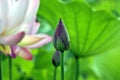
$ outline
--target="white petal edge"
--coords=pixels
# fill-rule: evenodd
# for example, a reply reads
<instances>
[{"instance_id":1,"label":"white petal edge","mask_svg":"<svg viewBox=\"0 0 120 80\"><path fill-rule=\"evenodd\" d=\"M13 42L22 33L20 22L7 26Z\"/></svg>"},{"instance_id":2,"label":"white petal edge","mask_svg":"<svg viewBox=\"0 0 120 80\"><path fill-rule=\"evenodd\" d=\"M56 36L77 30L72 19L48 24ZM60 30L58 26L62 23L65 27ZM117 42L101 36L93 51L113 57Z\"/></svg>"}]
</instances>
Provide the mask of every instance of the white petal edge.
<instances>
[{"instance_id":1,"label":"white petal edge","mask_svg":"<svg viewBox=\"0 0 120 80\"><path fill-rule=\"evenodd\" d=\"M8 21L7 28L8 26L7 30L9 30L11 28L17 27L21 25L23 22L27 13L28 6L29 2L29 0L19 0L15 2L10 8L8 15ZM21 5L22 5L22 6L21 7Z\"/></svg>"},{"instance_id":2,"label":"white petal edge","mask_svg":"<svg viewBox=\"0 0 120 80\"><path fill-rule=\"evenodd\" d=\"M24 24L25 23L31 23L31 22L36 15L37 13L38 7L39 9L40 0L30 0L28 9L27 14L25 18Z\"/></svg>"},{"instance_id":3,"label":"white petal edge","mask_svg":"<svg viewBox=\"0 0 120 80\"><path fill-rule=\"evenodd\" d=\"M3 20L7 20L8 13L9 9L9 5L8 0L0 0L0 18Z\"/></svg>"}]
</instances>

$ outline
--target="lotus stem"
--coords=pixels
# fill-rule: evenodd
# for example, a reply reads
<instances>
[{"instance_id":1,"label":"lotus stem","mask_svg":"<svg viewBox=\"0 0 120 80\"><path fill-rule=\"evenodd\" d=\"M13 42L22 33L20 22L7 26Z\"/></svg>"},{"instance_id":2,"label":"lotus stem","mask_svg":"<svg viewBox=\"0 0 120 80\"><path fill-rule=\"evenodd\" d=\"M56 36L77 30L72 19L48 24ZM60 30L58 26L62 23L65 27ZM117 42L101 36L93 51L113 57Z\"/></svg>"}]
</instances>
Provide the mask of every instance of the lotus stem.
<instances>
[{"instance_id":1,"label":"lotus stem","mask_svg":"<svg viewBox=\"0 0 120 80\"><path fill-rule=\"evenodd\" d=\"M55 67L54 72L54 80L56 80L57 71L57 67Z\"/></svg>"},{"instance_id":2,"label":"lotus stem","mask_svg":"<svg viewBox=\"0 0 120 80\"><path fill-rule=\"evenodd\" d=\"M10 55L9 58L9 80L12 80L12 59Z\"/></svg>"},{"instance_id":3,"label":"lotus stem","mask_svg":"<svg viewBox=\"0 0 120 80\"><path fill-rule=\"evenodd\" d=\"M0 80L2 80L2 52L0 52Z\"/></svg>"},{"instance_id":4,"label":"lotus stem","mask_svg":"<svg viewBox=\"0 0 120 80\"><path fill-rule=\"evenodd\" d=\"M79 80L79 58L78 57L74 58L76 59L76 71L75 80Z\"/></svg>"},{"instance_id":5,"label":"lotus stem","mask_svg":"<svg viewBox=\"0 0 120 80\"><path fill-rule=\"evenodd\" d=\"M60 55L61 61L60 59L61 67L61 80L64 80L64 51L61 51L61 57Z\"/></svg>"}]
</instances>

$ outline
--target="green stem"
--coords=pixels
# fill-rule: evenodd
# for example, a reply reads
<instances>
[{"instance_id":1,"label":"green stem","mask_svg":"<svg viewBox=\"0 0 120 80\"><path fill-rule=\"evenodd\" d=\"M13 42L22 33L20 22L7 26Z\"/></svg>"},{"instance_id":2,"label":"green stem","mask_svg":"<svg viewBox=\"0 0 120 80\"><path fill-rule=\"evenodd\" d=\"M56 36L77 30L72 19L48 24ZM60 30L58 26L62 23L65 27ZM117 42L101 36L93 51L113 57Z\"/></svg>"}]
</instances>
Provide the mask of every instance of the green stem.
<instances>
[{"instance_id":1,"label":"green stem","mask_svg":"<svg viewBox=\"0 0 120 80\"><path fill-rule=\"evenodd\" d=\"M0 51L0 80L2 80L2 53Z\"/></svg>"},{"instance_id":2,"label":"green stem","mask_svg":"<svg viewBox=\"0 0 120 80\"><path fill-rule=\"evenodd\" d=\"M9 58L9 80L12 80L12 59L10 55Z\"/></svg>"},{"instance_id":3,"label":"green stem","mask_svg":"<svg viewBox=\"0 0 120 80\"><path fill-rule=\"evenodd\" d=\"M76 59L76 73L75 80L78 80L79 78L79 58L78 57L74 58Z\"/></svg>"},{"instance_id":4,"label":"green stem","mask_svg":"<svg viewBox=\"0 0 120 80\"><path fill-rule=\"evenodd\" d=\"M56 80L57 68L58 67L55 67L54 74L54 80Z\"/></svg>"},{"instance_id":5,"label":"green stem","mask_svg":"<svg viewBox=\"0 0 120 80\"><path fill-rule=\"evenodd\" d=\"M60 56L61 60L60 58L61 68L61 80L64 80L64 53L65 52L61 51L61 58Z\"/></svg>"}]
</instances>

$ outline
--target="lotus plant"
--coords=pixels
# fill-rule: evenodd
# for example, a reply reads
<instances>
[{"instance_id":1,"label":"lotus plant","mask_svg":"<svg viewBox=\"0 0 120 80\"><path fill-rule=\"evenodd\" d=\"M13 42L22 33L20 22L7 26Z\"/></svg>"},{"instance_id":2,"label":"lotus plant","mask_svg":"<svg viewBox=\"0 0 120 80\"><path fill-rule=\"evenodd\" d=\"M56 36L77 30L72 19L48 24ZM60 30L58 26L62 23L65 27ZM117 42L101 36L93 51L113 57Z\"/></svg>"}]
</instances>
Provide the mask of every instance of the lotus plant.
<instances>
[{"instance_id":1,"label":"lotus plant","mask_svg":"<svg viewBox=\"0 0 120 80\"><path fill-rule=\"evenodd\" d=\"M30 60L32 59L32 55L29 50L29 49L33 48L37 48L51 41L51 37L47 35L43 34L36 34L37 30L38 31L40 24L41 23L36 22L36 15L39 5L39 0L0 0L0 51L4 53L6 54L4 55L10 55L12 57L16 57L16 55L18 55L25 59Z\"/></svg>"},{"instance_id":2,"label":"lotus plant","mask_svg":"<svg viewBox=\"0 0 120 80\"><path fill-rule=\"evenodd\" d=\"M61 80L64 80L64 51L68 50L70 46L70 40L69 35L66 28L65 27L62 21L62 19L60 19L55 32L54 34L53 41L54 48L58 51L60 52L55 52L58 54L54 54L55 56L54 55L55 59L54 57L54 63L58 63L59 62L59 58L58 53L60 53L60 58L61 72Z\"/></svg>"}]
</instances>

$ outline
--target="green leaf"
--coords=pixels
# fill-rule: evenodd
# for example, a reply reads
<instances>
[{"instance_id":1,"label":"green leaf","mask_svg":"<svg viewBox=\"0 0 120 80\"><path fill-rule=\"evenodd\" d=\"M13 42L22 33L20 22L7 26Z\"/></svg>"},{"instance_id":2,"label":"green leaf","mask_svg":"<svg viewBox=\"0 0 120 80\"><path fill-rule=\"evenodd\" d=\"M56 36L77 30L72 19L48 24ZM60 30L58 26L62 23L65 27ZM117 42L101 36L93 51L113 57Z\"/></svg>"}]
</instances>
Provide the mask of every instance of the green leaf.
<instances>
[{"instance_id":1,"label":"green leaf","mask_svg":"<svg viewBox=\"0 0 120 80\"><path fill-rule=\"evenodd\" d=\"M9 80L9 62L8 55L5 60L2 61L2 72L3 80ZM12 63L12 75L14 75L13 78L13 80L15 80L19 78L20 76L18 70L18 69L14 63Z\"/></svg>"},{"instance_id":2,"label":"green leaf","mask_svg":"<svg viewBox=\"0 0 120 80\"><path fill-rule=\"evenodd\" d=\"M13 61L13 65L17 68L15 69L19 69L16 71L18 72L20 68L20 74L21 72L24 73L24 72L28 75L32 74L31 73L31 69L33 68L34 64L32 60L30 61L24 59L20 57L18 57L12 60ZM15 74L15 73L14 72L14 74Z\"/></svg>"},{"instance_id":3,"label":"green leaf","mask_svg":"<svg viewBox=\"0 0 120 80\"><path fill-rule=\"evenodd\" d=\"M98 10L106 10L113 13L114 15L119 16L120 16L120 7L119 3L120 5L120 0L82 0L88 2L92 7Z\"/></svg>"},{"instance_id":4,"label":"green leaf","mask_svg":"<svg viewBox=\"0 0 120 80\"><path fill-rule=\"evenodd\" d=\"M53 74L54 71L51 70L46 68L47 69L34 69L31 76L33 77L33 80L41 80L39 79L44 80L50 80L48 79L53 80L53 76L54 72Z\"/></svg>"},{"instance_id":5,"label":"green leaf","mask_svg":"<svg viewBox=\"0 0 120 80\"><path fill-rule=\"evenodd\" d=\"M49 51L49 52L44 49L39 49L38 53L35 58L35 62L34 69L43 69L52 67L52 55L54 52L53 51Z\"/></svg>"},{"instance_id":6,"label":"green leaf","mask_svg":"<svg viewBox=\"0 0 120 80\"><path fill-rule=\"evenodd\" d=\"M119 48L120 48L119 46L118 48L110 50L111 51L106 52L106 54L104 54L98 55L94 57L93 69L100 78L100 80L120 80L119 74L120 76L120 69L119 71L120 65L120 52L119 54L120 50Z\"/></svg>"},{"instance_id":7,"label":"green leaf","mask_svg":"<svg viewBox=\"0 0 120 80\"><path fill-rule=\"evenodd\" d=\"M39 34L44 33L45 33L50 35L52 32L52 28L51 27L46 20L42 19L39 17L37 17L37 19L41 24L39 30L38 29L38 34L41 33Z\"/></svg>"},{"instance_id":8,"label":"green leaf","mask_svg":"<svg viewBox=\"0 0 120 80\"><path fill-rule=\"evenodd\" d=\"M60 17L62 18L64 23L66 26L68 30L68 32L70 36L71 47L70 48L74 55L75 54L77 56L84 57L94 55L101 53L102 53L111 49L119 45L120 44L120 40L119 36L120 32L120 24L119 20L117 20L114 16L110 14L105 11L95 11L86 4L80 1L73 1L70 3L65 4L58 2L60 1L54 0L43 0L45 1L41 1L41 4L40 9L38 13L38 17L39 16L43 18L49 22L54 29L55 29L56 26Z\"/></svg>"},{"instance_id":9,"label":"green leaf","mask_svg":"<svg viewBox=\"0 0 120 80\"><path fill-rule=\"evenodd\" d=\"M31 71L31 78L32 76L34 80L40 80L38 79L45 80L53 79L54 70L54 66L52 64L52 56L54 52L53 49L49 50L48 49L44 47L44 48L39 49L37 53L38 53L35 57L34 62L34 66L32 70Z\"/></svg>"}]
</instances>

